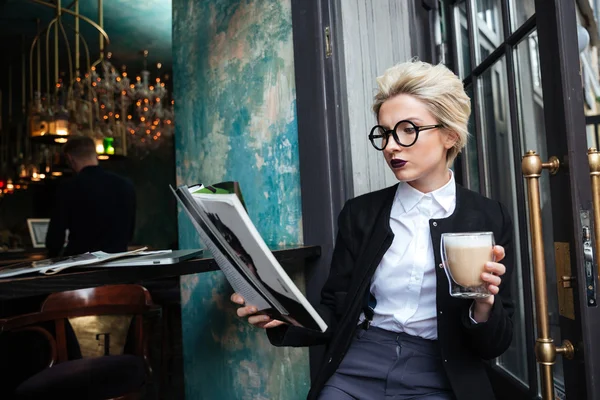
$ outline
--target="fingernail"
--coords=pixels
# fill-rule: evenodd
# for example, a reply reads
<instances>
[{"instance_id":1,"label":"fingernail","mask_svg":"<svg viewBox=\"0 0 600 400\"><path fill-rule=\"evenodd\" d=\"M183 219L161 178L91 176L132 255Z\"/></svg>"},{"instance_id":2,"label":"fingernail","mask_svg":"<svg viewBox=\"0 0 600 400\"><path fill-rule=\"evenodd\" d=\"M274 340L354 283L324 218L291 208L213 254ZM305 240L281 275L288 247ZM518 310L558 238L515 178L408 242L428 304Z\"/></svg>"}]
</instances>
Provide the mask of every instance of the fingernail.
<instances>
[{"instance_id":1,"label":"fingernail","mask_svg":"<svg viewBox=\"0 0 600 400\"><path fill-rule=\"evenodd\" d=\"M256 313L257 311L258 310L254 307L250 308L250 310L251 313Z\"/></svg>"},{"instance_id":2,"label":"fingernail","mask_svg":"<svg viewBox=\"0 0 600 400\"><path fill-rule=\"evenodd\" d=\"M493 268L493 263L491 262L486 262L485 266L488 268L491 268L489 269Z\"/></svg>"}]
</instances>

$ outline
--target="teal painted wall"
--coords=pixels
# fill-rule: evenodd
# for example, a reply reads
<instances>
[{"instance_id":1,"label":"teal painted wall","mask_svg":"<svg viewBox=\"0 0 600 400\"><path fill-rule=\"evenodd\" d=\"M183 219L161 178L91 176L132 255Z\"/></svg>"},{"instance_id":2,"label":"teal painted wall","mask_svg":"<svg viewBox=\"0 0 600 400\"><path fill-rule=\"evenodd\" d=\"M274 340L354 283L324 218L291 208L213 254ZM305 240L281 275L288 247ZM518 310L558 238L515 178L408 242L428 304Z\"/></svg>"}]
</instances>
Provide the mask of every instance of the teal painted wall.
<instances>
[{"instance_id":1,"label":"teal painted wall","mask_svg":"<svg viewBox=\"0 0 600 400\"><path fill-rule=\"evenodd\" d=\"M176 163L178 183L213 183L226 180L240 181L250 217L269 246L302 244L301 206L292 37L290 0L173 0L173 70L176 119ZM181 286L186 399L304 399L309 387L308 354L307 349L275 348L270 345L263 331L253 328L235 316L235 309L229 302L231 290L221 272L182 277ZM183 213L179 213L179 237L181 248L199 247L197 234ZM296 276L295 280L302 289L303 276Z\"/></svg>"}]
</instances>

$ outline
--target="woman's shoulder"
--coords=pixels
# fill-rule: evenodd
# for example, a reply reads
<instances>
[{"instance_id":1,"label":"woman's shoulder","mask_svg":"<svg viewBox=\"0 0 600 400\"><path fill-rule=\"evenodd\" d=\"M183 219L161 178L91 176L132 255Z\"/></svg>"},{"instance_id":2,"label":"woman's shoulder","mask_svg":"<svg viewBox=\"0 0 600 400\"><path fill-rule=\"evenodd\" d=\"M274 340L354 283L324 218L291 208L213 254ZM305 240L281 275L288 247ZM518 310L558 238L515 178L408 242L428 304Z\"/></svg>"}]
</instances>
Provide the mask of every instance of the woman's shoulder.
<instances>
[{"instance_id":1,"label":"woman's shoulder","mask_svg":"<svg viewBox=\"0 0 600 400\"><path fill-rule=\"evenodd\" d=\"M461 185L457 185L457 203L459 207L474 211L478 211L494 219L503 219L510 218L510 214L505 204L497 200L489 198L479 193L466 188Z\"/></svg>"},{"instance_id":2,"label":"woman's shoulder","mask_svg":"<svg viewBox=\"0 0 600 400\"><path fill-rule=\"evenodd\" d=\"M384 204L388 200L394 197L397 189L398 184L389 187L374 191L363 194L350 199L346 203L347 206L351 206L353 207L357 206Z\"/></svg>"},{"instance_id":3,"label":"woman's shoulder","mask_svg":"<svg viewBox=\"0 0 600 400\"><path fill-rule=\"evenodd\" d=\"M457 196L463 201L470 203L486 205L488 206L494 204L501 204L499 201L492 199L481 194L480 193L467 188L457 183Z\"/></svg>"}]
</instances>

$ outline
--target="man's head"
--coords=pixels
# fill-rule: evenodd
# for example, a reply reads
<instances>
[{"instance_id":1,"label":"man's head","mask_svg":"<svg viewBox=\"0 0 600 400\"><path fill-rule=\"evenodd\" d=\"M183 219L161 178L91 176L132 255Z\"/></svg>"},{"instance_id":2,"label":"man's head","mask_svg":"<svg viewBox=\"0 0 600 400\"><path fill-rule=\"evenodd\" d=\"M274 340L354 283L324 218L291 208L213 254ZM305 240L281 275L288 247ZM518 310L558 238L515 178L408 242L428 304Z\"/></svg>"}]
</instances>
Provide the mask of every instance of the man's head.
<instances>
[{"instance_id":1,"label":"man's head","mask_svg":"<svg viewBox=\"0 0 600 400\"><path fill-rule=\"evenodd\" d=\"M98 165L98 161L94 142L90 137L84 136L76 136L69 138L63 149L63 151L71 168L77 173L78 173L84 168L88 166L94 166Z\"/></svg>"}]
</instances>

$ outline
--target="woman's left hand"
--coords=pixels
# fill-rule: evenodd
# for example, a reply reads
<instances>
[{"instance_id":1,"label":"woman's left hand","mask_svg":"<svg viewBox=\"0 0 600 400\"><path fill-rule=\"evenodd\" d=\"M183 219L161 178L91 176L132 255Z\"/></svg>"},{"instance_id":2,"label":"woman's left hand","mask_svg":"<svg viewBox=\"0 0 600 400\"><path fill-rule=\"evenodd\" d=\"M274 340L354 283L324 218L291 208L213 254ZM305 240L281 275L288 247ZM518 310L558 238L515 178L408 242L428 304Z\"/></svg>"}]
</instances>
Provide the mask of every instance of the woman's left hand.
<instances>
[{"instance_id":1,"label":"woman's left hand","mask_svg":"<svg viewBox=\"0 0 600 400\"><path fill-rule=\"evenodd\" d=\"M479 323L487 321L490 315L495 296L499 291L499 287L501 283L501 276L505 274L507 268L499 262L505 257L505 252L503 246L496 245L493 249L494 258L497 262L488 262L485 266L485 272L482 273L481 278L487 285L489 290L492 295L486 298L478 299L475 302L473 313L473 318Z\"/></svg>"}]
</instances>

